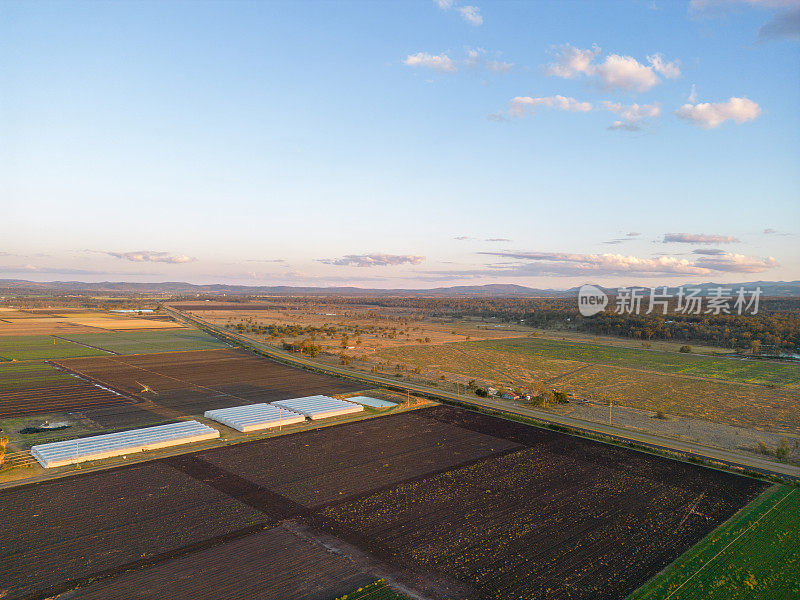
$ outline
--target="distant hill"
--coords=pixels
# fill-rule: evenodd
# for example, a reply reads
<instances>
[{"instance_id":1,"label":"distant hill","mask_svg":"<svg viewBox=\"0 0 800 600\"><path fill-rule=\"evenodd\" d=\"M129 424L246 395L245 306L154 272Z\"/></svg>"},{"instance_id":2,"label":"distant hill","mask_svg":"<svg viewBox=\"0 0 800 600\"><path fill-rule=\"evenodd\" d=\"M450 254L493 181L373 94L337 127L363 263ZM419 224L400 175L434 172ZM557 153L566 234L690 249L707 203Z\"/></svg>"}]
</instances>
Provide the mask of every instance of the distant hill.
<instances>
[{"instance_id":1,"label":"distant hill","mask_svg":"<svg viewBox=\"0 0 800 600\"><path fill-rule=\"evenodd\" d=\"M577 295L578 287L566 289L540 289L511 284L493 284L469 286L454 286L423 289L373 289L353 287L248 286L219 284L199 285L182 282L139 283L135 282L97 282L93 283L72 281L36 282L12 279L0 279L0 294L29 293L121 293L177 295L305 295L382 296L455 297L567 297ZM685 287L700 288L704 296L717 287L737 289L743 287L748 290L760 287L764 296L800 296L800 281L757 281L731 284L707 283L686 285ZM602 288L609 294L615 294L618 288ZM671 286L670 290L673 294L677 288Z\"/></svg>"}]
</instances>

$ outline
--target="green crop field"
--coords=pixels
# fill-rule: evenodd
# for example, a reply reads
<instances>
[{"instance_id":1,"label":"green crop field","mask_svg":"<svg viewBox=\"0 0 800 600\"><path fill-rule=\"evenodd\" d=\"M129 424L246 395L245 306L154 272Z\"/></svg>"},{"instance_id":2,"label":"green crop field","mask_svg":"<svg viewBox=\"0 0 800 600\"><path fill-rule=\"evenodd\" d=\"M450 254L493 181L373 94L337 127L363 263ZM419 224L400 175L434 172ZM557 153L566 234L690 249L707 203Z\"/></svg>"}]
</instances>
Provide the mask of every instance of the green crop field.
<instances>
[{"instance_id":1,"label":"green crop field","mask_svg":"<svg viewBox=\"0 0 800 600\"><path fill-rule=\"evenodd\" d=\"M7 362L0 364L0 392L7 392L17 389L42 387L73 383L75 379L71 376L46 364L35 362L27 363Z\"/></svg>"},{"instance_id":2,"label":"green crop field","mask_svg":"<svg viewBox=\"0 0 800 600\"><path fill-rule=\"evenodd\" d=\"M800 598L800 489L788 486L774 486L687 552L670 566L630 596L628 600L769 600Z\"/></svg>"},{"instance_id":3,"label":"green crop field","mask_svg":"<svg viewBox=\"0 0 800 600\"><path fill-rule=\"evenodd\" d=\"M194 330L168 330L164 331L136 331L78 334L73 334L62 336L73 341L97 347L119 354L131 354L212 349L226 348L226 344L203 332Z\"/></svg>"},{"instance_id":4,"label":"green crop field","mask_svg":"<svg viewBox=\"0 0 800 600\"><path fill-rule=\"evenodd\" d=\"M0 361L9 361L40 360L54 358L66 358L100 356L108 355L108 353L96 349L84 347L77 344L47 335L25 335L21 336L0 336Z\"/></svg>"}]
</instances>

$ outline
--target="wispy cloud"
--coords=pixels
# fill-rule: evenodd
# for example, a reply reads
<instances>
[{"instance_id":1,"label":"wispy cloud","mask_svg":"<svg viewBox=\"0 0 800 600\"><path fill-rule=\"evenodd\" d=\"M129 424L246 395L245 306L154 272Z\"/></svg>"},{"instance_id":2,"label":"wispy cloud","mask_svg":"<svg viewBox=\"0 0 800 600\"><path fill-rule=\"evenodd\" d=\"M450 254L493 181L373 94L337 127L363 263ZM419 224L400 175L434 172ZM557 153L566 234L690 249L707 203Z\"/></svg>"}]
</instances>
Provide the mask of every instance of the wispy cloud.
<instances>
[{"instance_id":1,"label":"wispy cloud","mask_svg":"<svg viewBox=\"0 0 800 600\"><path fill-rule=\"evenodd\" d=\"M506 238L488 238L484 240L487 242L510 242L513 240Z\"/></svg>"},{"instance_id":2,"label":"wispy cloud","mask_svg":"<svg viewBox=\"0 0 800 600\"><path fill-rule=\"evenodd\" d=\"M483 24L483 18L478 7L471 5L461 5L455 0L434 0L435 4L441 9L445 11L455 10L465 21L475 26L479 26Z\"/></svg>"},{"instance_id":3,"label":"wispy cloud","mask_svg":"<svg viewBox=\"0 0 800 600\"><path fill-rule=\"evenodd\" d=\"M121 252L117 252L107 251L106 254L116 258L133 262L149 262L173 264L182 264L196 261L198 259L184 255L176 255L165 252L150 251L144 250L143 251Z\"/></svg>"},{"instance_id":4,"label":"wispy cloud","mask_svg":"<svg viewBox=\"0 0 800 600\"><path fill-rule=\"evenodd\" d=\"M708 234L671 233L664 235L663 243L679 243L702 244L737 243L741 241L735 237L731 236Z\"/></svg>"},{"instance_id":5,"label":"wispy cloud","mask_svg":"<svg viewBox=\"0 0 800 600\"><path fill-rule=\"evenodd\" d=\"M318 262L331 265L345 266L371 267L376 266L386 266L408 264L416 265L421 263L425 260L425 256L413 255L396 255L376 253L370 254L348 255L335 259L319 259Z\"/></svg>"},{"instance_id":6,"label":"wispy cloud","mask_svg":"<svg viewBox=\"0 0 800 600\"><path fill-rule=\"evenodd\" d=\"M716 272L729 272L756 273L778 266L777 262L773 257L762 258L752 257L736 254L726 254L722 256L705 256L693 261L688 259L665 256L654 258L645 258L628 255L606 253L602 254L583 254L544 252L483 252L482 254L524 261L520 264L490 267L484 274L530 276L555 275L555 276L616 275L657 276L676 275L710 275Z\"/></svg>"},{"instance_id":7,"label":"wispy cloud","mask_svg":"<svg viewBox=\"0 0 800 600\"><path fill-rule=\"evenodd\" d=\"M727 251L720 249L711 249L713 248L705 249L695 249L691 252L694 254L715 256L719 255L723 255L727 254Z\"/></svg>"},{"instance_id":8,"label":"wispy cloud","mask_svg":"<svg viewBox=\"0 0 800 600\"><path fill-rule=\"evenodd\" d=\"M659 75L669 80L681 76L679 65L674 61L666 61L660 53L647 56L647 65L630 56L615 54L608 55L601 61L595 62L602 50L596 45L589 49L576 48L568 44L552 47L550 52L555 60L544 67L544 72L548 75L563 78L572 79L581 76L592 78L606 91L616 90L646 92L662 81Z\"/></svg>"},{"instance_id":9,"label":"wispy cloud","mask_svg":"<svg viewBox=\"0 0 800 600\"><path fill-rule=\"evenodd\" d=\"M640 123L646 120L660 116L661 110L659 104L646 104L640 105L636 103L629 105L625 105L608 101L603 101L602 106L607 110L620 116L621 120L616 121L608 128L614 130L639 131L641 127Z\"/></svg>"},{"instance_id":10,"label":"wispy cloud","mask_svg":"<svg viewBox=\"0 0 800 600\"><path fill-rule=\"evenodd\" d=\"M508 111L510 115L517 117L521 117L527 114L532 113L539 108L547 108L565 111L580 112L587 112L592 110L592 103L579 101L574 98L557 95L555 96L540 97L520 96L515 97L510 101Z\"/></svg>"},{"instance_id":11,"label":"wispy cloud","mask_svg":"<svg viewBox=\"0 0 800 600\"><path fill-rule=\"evenodd\" d=\"M406 57L403 62L406 66L427 68L435 71L452 73L458 70L454 62L447 54L443 53L437 55L433 55L426 52L419 52Z\"/></svg>"},{"instance_id":12,"label":"wispy cloud","mask_svg":"<svg viewBox=\"0 0 800 600\"><path fill-rule=\"evenodd\" d=\"M758 104L744 97L732 97L726 102L711 103L685 104L675 113L678 118L689 121L705 129L714 129L726 121L731 120L738 124L756 119L762 112Z\"/></svg>"},{"instance_id":13,"label":"wispy cloud","mask_svg":"<svg viewBox=\"0 0 800 600\"><path fill-rule=\"evenodd\" d=\"M74 275L93 275L110 276L125 275L123 276L137 275L160 276L164 273L144 272L138 272L134 273L113 271L96 269L88 269L65 267L59 267L39 266L31 264L27 264L22 266L0 266L0 273L13 274L26 274L30 275L35 274Z\"/></svg>"},{"instance_id":14,"label":"wispy cloud","mask_svg":"<svg viewBox=\"0 0 800 600\"><path fill-rule=\"evenodd\" d=\"M691 0L689 4L689 11L692 16L699 16L712 17L717 16L737 6L749 6L766 10L777 11L773 13L772 18L758 30L758 40L767 41L778 39L788 39L800 42L800 0Z\"/></svg>"},{"instance_id":15,"label":"wispy cloud","mask_svg":"<svg viewBox=\"0 0 800 600\"><path fill-rule=\"evenodd\" d=\"M638 232L629 232L623 237L616 238L602 242L602 243L607 244L613 245L622 243L632 241L641 234Z\"/></svg>"}]
</instances>

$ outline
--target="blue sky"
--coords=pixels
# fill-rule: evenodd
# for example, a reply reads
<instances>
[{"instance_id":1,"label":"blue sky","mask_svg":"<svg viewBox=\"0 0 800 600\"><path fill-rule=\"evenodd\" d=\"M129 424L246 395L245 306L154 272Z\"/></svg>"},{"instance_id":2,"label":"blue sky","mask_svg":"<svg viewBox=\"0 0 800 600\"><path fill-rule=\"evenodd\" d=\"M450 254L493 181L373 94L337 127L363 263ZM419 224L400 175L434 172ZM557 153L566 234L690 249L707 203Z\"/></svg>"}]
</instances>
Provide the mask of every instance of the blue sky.
<instances>
[{"instance_id":1,"label":"blue sky","mask_svg":"<svg viewBox=\"0 0 800 600\"><path fill-rule=\"evenodd\" d=\"M384 287L423 287L504 282L557 289L583 283L636 284L800 279L800 114L800 3L794 0L717 1L501 2L422 0L418 2L171 2L135 3L6 2L0 5L0 189L5 217L1 222L0 277L42 280L111 280Z\"/></svg>"}]
</instances>

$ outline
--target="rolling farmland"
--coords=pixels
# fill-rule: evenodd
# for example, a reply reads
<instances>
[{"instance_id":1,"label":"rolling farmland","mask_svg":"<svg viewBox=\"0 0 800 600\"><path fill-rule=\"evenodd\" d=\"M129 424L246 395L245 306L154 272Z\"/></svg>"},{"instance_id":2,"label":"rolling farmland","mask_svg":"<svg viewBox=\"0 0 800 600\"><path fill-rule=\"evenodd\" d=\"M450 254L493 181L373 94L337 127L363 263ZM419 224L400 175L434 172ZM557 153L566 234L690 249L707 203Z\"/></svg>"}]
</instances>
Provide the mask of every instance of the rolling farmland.
<instances>
[{"instance_id":1,"label":"rolling farmland","mask_svg":"<svg viewBox=\"0 0 800 600\"><path fill-rule=\"evenodd\" d=\"M758 481L462 410L440 406L197 452L44 483L0 490L0 511L28 506L19 519L0 521L0 575L8 599L39 598L74 589L70 598L162 598L172 590L186 590L187 597L331 600L389 575L393 581L435 599L484 598L623 598L766 488ZM100 487L106 494L86 493Z\"/></svg>"},{"instance_id":2,"label":"rolling farmland","mask_svg":"<svg viewBox=\"0 0 800 600\"><path fill-rule=\"evenodd\" d=\"M796 365L778 365L620 348L613 348L547 340L516 339L385 349L378 354L383 359L425 369L509 385L554 387L595 401L654 411L661 410L668 413L747 427L775 426L790 430L800 427L800 391L796 388L800 370ZM770 386L736 383L745 378L768 379L767 370L774 371L772 379L778 382ZM621 358L610 360L618 351ZM619 366L620 362L637 366ZM578 358L594 362L582 362Z\"/></svg>"}]
</instances>

